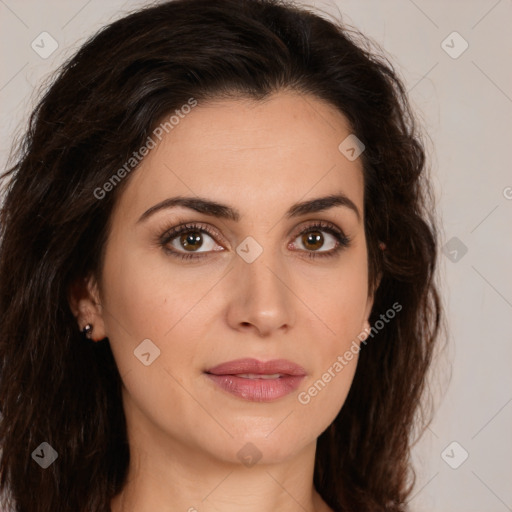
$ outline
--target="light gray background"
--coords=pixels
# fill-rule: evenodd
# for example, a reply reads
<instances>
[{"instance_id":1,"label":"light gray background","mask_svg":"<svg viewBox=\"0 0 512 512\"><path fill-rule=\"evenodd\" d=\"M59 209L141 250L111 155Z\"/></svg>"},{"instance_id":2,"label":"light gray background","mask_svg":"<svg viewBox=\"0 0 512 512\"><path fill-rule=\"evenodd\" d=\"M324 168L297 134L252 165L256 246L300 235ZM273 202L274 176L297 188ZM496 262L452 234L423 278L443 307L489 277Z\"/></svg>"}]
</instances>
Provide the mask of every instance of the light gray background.
<instances>
[{"instance_id":1,"label":"light gray background","mask_svg":"<svg viewBox=\"0 0 512 512\"><path fill-rule=\"evenodd\" d=\"M418 477L411 503L412 509L419 512L512 512L512 286L512 177L510 151L512 144L512 0L362 0L312 1L307 4L317 6L326 12L360 29L384 48L405 80L412 101L432 140L430 152L438 204L438 215L443 223L443 244L456 237L440 260L440 276L443 298L449 321L449 345L436 366L432 387L438 399L434 421L413 451ZM145 1L97 0L48 1L24 0L0 0L1 71L0 76L0 157L3 169L14 134L23 127L36 96L35 88L92 33L128 10L144 5ZM50 33L60 47L50 56L43 60L30 45L44 31ZM458 53L464 43L458 36L446 38L456 30L470 46L457 58L452 58L443 48ZM463 449L470 455L457 469L452 469L445 460L455 466L462 461ZM468 247L461 259L460 244Z\"/></svg>"}]
</instances>

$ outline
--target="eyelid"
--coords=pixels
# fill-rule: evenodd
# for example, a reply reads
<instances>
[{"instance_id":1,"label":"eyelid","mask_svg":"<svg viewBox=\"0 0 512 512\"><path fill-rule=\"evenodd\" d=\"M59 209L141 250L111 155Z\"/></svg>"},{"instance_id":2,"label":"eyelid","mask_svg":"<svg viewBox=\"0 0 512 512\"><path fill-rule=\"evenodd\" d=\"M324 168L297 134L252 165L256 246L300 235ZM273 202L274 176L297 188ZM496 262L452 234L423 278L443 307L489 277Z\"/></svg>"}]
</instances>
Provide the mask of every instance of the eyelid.
<instances>
[{"instance_id":1,"label":"eyelid","mask_svg":"<svg viewBox=\"0 0 512 512\"><path fill-rule=\"evenodd\" d=\"M216 228L208 224L197 221L182 221L178 219L173 223L173 227L165 229L160 238L165 239L172 235L175 236L186 230L203 230L212 237L216 237L226 241L225 239ZM292 238L292 241L306 230L317 228L324 229L328 231L331 230L344 236L347 238L344 232L334 224L328 221L318 220L308 220L301 223L290 231L287 236Z\"/></svg>"},{"instance_id":2,"label":"eyelid","mask_svg":"<svg viewBox=\"0 0 512 512\"><path fill-rule=\"evenodd\" d=\"M306 253L305 254L310 257L315 258L329 257L334 256L344 249L349 248L352 242L352 237L347 236L342 229L338 227L334 224L328 221L323 221L308 221L312 223L305 226L302 225L297 227L291 242L287 245L289 246L295 242L293 241L301 235L317 231L322 231L327 233L336 240L336 246L329 250L308 251L300 248L298 252Z\"/></svg>"},{"instance_id":3,"label":"eyelid","mask_svg":"<svg viewBox=\"0 0 512 512\"><path fill-rule=\"evenodd\" d=\"M344 232L334 224L332 222L320 220L309 220L303 222L298 226L291 231L292 235L290 236L294 239L305 231L312 229L318 229L325 230L328 232L334 232L341 235L345 236Z\"/></svg>"},{"instance_id":4,"label":"eyelid","mask_svg":"<svg viewBox=\"0 0 512 512\"><path fill-rule=\"evenodd\" d=\"M219 245L221 245L218 239L222 239L222 243L229 245L225 239L216 228L210 225L205 223L193 221L185 222L176 221L179 223L168 229L164 230L163 234L159 238L162 243L168 243L175 238L184 232L193 231L205 232L209 236Z\"/></svg>"},{"instance_id":5,"label":"eyelid","mask_svg":"<svg viewBox=\"0 0 512 512\"><path fill-rule=\"evenodd\" d=\"M223 252L221 251L178 251L175 249L170 249L166 246L178 236L183 233L189 231L195 231L204 232L213 239L219 246L223 244L218 242L218 238L226 240L217 229L208 224L197 221L181 221L178 219L171 228L165 229L163 233L159 238L160 245L164 247L167 252L179 258L186 259L197 259L202 258L213 252ZM304 221L292 230L291 240L287 244L287 248L300 235L314 230L325 231L335 237L337 242L336 248L325 251L309 251L302 249L297 250L297 252L305 253L311 257L324 257L333 256L342 249L350 245L351 239L341 229L331 222L320 220L310 220ZM225 244L229 246L229 242Z\"/></svg>"}]
</instances>

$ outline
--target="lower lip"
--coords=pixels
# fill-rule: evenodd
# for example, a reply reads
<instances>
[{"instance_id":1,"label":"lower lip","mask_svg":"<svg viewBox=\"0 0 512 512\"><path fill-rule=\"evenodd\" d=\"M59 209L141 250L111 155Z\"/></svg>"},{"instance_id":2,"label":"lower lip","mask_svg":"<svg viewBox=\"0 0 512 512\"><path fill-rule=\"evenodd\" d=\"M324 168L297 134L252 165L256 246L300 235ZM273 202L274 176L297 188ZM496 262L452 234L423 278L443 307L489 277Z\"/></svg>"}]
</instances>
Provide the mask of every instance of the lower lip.
<instances>
[{"instance_id":1,"label":"lower lip","mask_svg":"<svg viewBox=\"0 0 512 512\"><path fill-rule=\"evenodd\" d=\"M240 377L232 375L220 375L206 374L214 383L224 390L236 396L250 401L261 402L269 402L285 396L291 393L297 389L304 376L292 376L288 375L273 379L252 379Z\"/></svg>"}]
</instances>

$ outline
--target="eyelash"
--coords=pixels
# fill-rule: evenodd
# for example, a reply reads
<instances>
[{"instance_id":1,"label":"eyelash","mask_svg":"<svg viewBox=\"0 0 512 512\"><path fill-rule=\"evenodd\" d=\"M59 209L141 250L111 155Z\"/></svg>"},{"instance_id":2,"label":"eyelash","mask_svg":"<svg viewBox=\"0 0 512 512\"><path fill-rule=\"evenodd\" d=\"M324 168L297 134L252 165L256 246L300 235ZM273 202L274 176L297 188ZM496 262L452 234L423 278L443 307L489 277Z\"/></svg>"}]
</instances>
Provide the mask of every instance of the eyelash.
<instances>
[{"instance_id":1,"label":"eyelash","mask_svg":"<svg viewBox=\"0 0 512 512\"><path fill-rule=\"evenodd\" d=\"M199 259L205 257L210 251L199 253L190 252L188 253L182 253L168 247L169 243L181 234L189 232L204 232L214 239L216 238L216 234L209 226L195 223L187 223L175 227L165 231L160 238L159 243L167 254L182 260ZM336 256L341 250L350 246L351 238L347 236L340 230L329 223L322 221L318 221L308 226L294 236L293 241L299 236L310 232L321 231L327 232L333 236L337 242L336 248L326 251L312 251L298 250L301 252L307 252L307 256L311 258L326 258Z\"/></svg>"}]
</instances>

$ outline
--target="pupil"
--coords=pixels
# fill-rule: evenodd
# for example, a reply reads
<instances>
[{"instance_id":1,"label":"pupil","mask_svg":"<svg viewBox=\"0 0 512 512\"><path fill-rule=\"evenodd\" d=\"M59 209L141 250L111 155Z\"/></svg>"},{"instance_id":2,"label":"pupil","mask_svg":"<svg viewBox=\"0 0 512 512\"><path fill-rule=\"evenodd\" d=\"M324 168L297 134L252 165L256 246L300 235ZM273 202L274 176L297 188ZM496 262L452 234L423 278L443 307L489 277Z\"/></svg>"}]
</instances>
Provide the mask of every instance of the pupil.
<instances>
[{"instance_id":1,"label":"pupil","mask_svg":"<svg viewBox=\"0 0 512 512\"><path fill-rule=\"evenodd\" d=\"M192 233L188 233L181 236L181 241L183 248L190 251L199 248L202 244L201 236L197 231Z\"/></svg>"},{"instance_id":2,"label":"pupil","mask_svg":"<svg viewBox=\"0 0 512 512\"><path fill-rule=\"evenodd\" d=\"M320 248L323 244L323 236L318 232L310 232L305 235L306 237L305 245L307 246L308 245L312 247L310 248L316 249Z\"/></svg>"}]
</instances>

